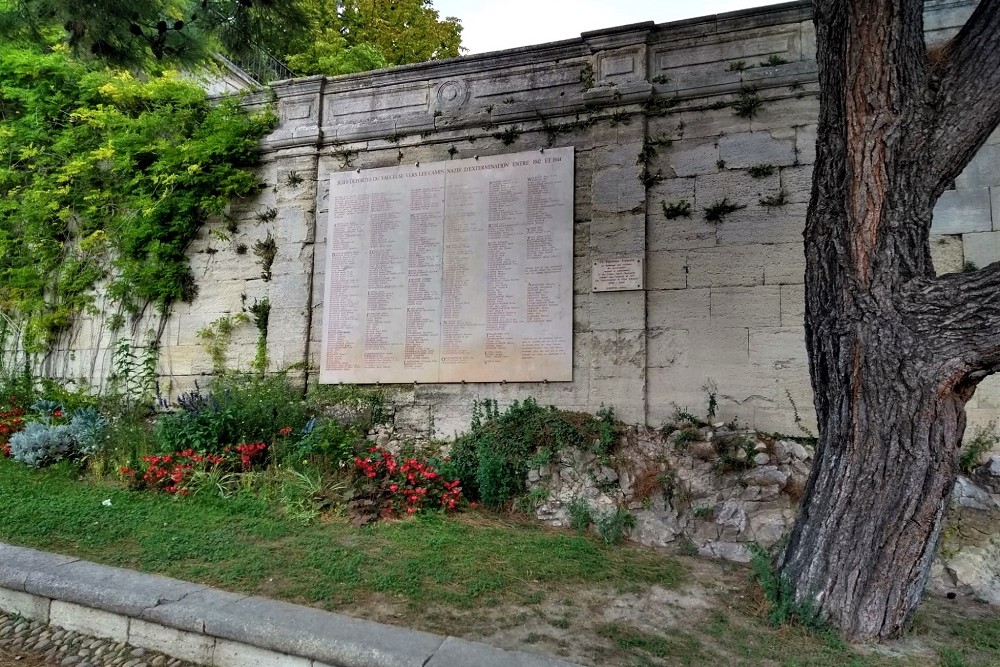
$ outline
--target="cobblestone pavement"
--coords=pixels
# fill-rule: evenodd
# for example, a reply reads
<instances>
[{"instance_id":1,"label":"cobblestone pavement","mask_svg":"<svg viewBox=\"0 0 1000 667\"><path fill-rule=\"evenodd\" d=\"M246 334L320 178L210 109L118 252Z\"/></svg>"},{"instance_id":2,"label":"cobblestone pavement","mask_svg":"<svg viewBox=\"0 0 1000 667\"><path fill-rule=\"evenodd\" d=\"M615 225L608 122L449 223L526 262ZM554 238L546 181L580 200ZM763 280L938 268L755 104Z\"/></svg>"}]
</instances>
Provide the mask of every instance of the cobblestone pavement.
<instances>
[{"instance_id":1,"label":"cobblestone pavement","mask_svg":"<svg viewBox=\"0 0 1000 667\"><path fill-rule=\"evenodd\" d=\"M98 639L26 619L0 613L0 667L196 667L189 663L157 653L108 639Z\"/></svg>"}]
</instances>

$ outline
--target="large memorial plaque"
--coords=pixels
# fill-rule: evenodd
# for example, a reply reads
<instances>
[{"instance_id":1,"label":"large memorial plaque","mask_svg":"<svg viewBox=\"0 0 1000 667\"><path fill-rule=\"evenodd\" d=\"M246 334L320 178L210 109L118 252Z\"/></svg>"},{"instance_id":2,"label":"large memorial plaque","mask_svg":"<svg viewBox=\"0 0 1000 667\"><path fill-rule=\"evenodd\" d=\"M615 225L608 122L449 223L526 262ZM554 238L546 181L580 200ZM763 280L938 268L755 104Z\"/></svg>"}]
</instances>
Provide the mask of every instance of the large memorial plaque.
<instances>
[{"instance_id":1,"label":"large memorial plaque","mask_svg":"<svg viewBox=\"0 0 1000 667\"><path fill-rule=\"evenodd\" d=\"M326 383L407 383L572 380L573 210L574 153L572 147L463 160L337 173L331 177L320 381Z\"/></svg>"}]
</instances>

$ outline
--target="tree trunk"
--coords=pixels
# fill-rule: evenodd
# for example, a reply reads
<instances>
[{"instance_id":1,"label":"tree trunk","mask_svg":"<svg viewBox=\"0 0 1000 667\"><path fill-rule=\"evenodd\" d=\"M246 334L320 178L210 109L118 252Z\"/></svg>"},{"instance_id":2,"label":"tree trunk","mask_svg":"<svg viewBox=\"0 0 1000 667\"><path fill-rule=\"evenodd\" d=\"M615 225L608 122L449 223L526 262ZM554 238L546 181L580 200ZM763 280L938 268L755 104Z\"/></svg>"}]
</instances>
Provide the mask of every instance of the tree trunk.
<instances>
[{"instance_id":1,"label":"tree trunk","mask_svg":"<svg viewBox=\"0 0 1000 667\"><path fill-rule=\"evenodd\" d=\"M991 70L1000 38L1000 0L984 0L961 33L947 47L927 53L923 39L922 2L915 0L816 0L816 16L821 108L813 188L806 228L806 341L820 433L815 463L794 528L776 564L800 602L807 602L851 639L895 637L904 629L921 597L938 542L965 424L964 408L978 382L1000 365L1000 307L993 303L1000 286L1000 267L993 265L981 272L935 277L928 245L932 209L939 195L965 166L1000 120L1000 96L994 91L975 93L974 86L999 77Z\"/></svg>"}]
</instances>

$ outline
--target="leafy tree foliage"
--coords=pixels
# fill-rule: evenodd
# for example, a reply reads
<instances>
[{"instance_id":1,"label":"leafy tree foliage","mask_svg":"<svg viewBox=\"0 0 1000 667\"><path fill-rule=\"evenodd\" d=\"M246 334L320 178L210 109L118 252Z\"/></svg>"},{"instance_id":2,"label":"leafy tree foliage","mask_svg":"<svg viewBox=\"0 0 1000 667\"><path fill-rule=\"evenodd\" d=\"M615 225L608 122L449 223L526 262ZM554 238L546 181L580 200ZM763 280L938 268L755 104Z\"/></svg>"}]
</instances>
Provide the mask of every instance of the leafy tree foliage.
<instances>
[{"instance_id":1,"label":"leafy tree foliage","mask_svg":"<svg viewBox=\"0 0 1000 667\"><path fill-rule=\"evenodd\" d=\"M211 105L202 89L172 73L142 81L128 73L90 67L59 52L43 54L35 48L7 45L0 47L0 312L25 324L25 348L35 351L43 350L71 325L73 316L94 303L94 287L102 281L111 299L133 314L152 303L165 310L174 300L194 298L194 286L185 251L208 215L221 213L231 197L251 194L259 184L250 169L256 162L258 141L274 123L271 114L249 113L234 99Z\"/></svg>"},{"instance_id":2,"label":"leafy tree foliage","mask_svg":"<svg viewBox=\"0 0 1000 667\"><path fill-rule=\"evenodd\" d=\"M461 26L457 18L441 18L429 0L97 0L91 3L74 0L0 0L0 35L30 38L42 44L66 43L75 55L93 55L110 64L154 70L173 62L188 65L206 61L212 52L219 51L238 58L262 50L288 61L292 69L301 74L342 74L456 56L460 53Z\"/></svg>"}]
</instances>

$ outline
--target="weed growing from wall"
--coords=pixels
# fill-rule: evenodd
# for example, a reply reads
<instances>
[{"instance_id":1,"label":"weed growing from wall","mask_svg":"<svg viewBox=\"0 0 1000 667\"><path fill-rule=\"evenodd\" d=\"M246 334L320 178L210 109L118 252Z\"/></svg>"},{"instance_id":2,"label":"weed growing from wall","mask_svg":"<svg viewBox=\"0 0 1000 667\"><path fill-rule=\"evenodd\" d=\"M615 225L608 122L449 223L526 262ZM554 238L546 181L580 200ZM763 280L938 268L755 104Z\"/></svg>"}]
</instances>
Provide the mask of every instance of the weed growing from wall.
<instances>
[{"instance_id":1,"label":"weed growing from wall","mask_svg":"<svg viewBox=\"0 0 1000 667\"><path fill-rule=\"evenodd\" d=\"M744 205L738 205L731 202L726 197L722 200L714 202L709 206L704 209L704 216L707 221L716 222L721 222L725 217L734 212L747 207Z\"/></svg>"},{"instance_id":2,"label":"weed growing from wall","mask_svg":"<svg viewBox=\"0 0 1000 667\"><path fill-rule=\"evenodd\" d=\"M262 268L261 276L264 281L270 281L272 276L271 268L277 253L277 247L276 242L272 234L268 232L266 237L261 240L257 240L253 245L253 254L258 257L258 262Z\"/></svg>"},{"instance_id":3,"label":"weed growing from wall","mask_svg":"<svg viewBox=\"0 0 1000 667\"><path fill-rule=\"evenodd\" d=\"M767 163L753 165L747 168L747 173L752 177L757 179L771 176L775 171L774 165Z\"/></svg>"},{"instance_id":4,"label":"weed growing from wall","mask_svg":"<svg viewBox=\"0 0 1000 667\"><path fill-rule=\"evenodd\" d=\"M254 304L248 308L254 324L258 331L255 356L251 365L254 370L262 374L266 371L268 366L267 343L269 317L271 309L271 305L269 299L265 298L259 301L255 300Z\"/></svg>"},{"instance_id":5,"label":"weed growing from wall","mask_svg":"<svg viewBox=\"0 0 1000 667\"><path fill-rule=\"evenodd\" d=\"M685 200L668 202L661 201L662 210L666 219L670 220L682 217L689 218L691 214L691 203Z\"/></svg>"},{"instance_id":6,"label":"weed growing from wall","mask_svg":"<svg viewBox=\"0 0 1000 667\"><path fill-rule=\"evenodd\" d=\"M734 114L739 117L751 119L756 116L763 104L763 101L757 93L755 88L745 86L741 88L738 98L731 104L734 110Z\"/></svg>"},{"instance_id":7,"label":"weed growing from wall","mask_svg":"<svg viewBox=\"0 0 1000 667\"><path fill-rule=\"evenodd\" d=\"M238 326L248 322L250 318L245 312L222 316L197 332L197 337L203 341L202 345L212 360L213 370L214 375L223 375L226 370L226 359L231 342L233 333Z\"/></svg>"},{"instance_id":8,"label":"weed growing from wall","mask_svg":"<svg viewBox=\"0 0 1000 667\"><path fill-rule=\"evenodd\" d=\"M770 208L775 207L780 207L786 205L788 202L788 197L787 192L782 188L777 194L764 197L759 200L760 205Z\"/></svg>"}]
</instances>

